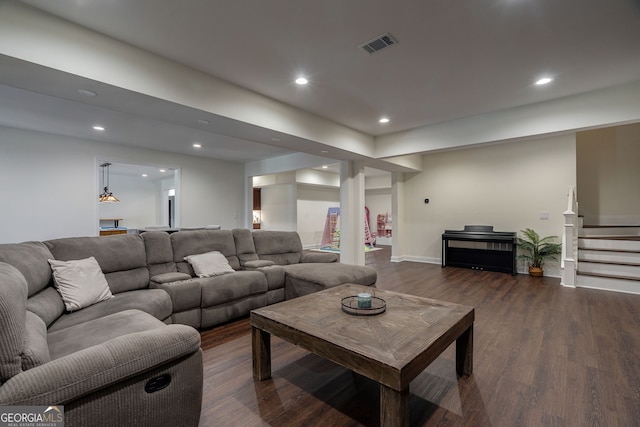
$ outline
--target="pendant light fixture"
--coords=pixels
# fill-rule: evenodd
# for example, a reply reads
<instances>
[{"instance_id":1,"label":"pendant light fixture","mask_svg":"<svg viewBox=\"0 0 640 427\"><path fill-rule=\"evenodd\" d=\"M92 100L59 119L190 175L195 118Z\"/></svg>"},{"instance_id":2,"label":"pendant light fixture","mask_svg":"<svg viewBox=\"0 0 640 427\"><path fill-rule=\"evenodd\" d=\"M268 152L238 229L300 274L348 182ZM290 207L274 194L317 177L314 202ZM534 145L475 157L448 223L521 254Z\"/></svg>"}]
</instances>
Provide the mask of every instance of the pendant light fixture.
<instances>
[{"instance_id":1,"label":"pendant light fixture","mask_svg":"<svg viewBox=\"0 0 640 427\"><path fill-rule=\"evenodd\" d=\"M103 189L104 191L99 196L99 203L116 203L120 200L112 194L109 190L109 167L112 163L104 163L99 166L102 168L102 184L104 185Z\"/></svg>"}]
</instances>

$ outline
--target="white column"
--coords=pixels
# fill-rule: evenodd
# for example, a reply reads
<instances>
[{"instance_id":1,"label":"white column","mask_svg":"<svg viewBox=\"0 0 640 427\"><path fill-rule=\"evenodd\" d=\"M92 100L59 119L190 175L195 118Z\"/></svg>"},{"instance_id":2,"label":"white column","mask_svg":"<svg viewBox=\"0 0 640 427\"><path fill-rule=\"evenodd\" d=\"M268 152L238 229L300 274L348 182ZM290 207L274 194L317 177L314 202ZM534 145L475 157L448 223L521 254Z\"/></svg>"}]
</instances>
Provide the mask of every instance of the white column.
<instances>
[{"instance_id":1,"label":"white column","mask_svg":"<svg viewBox=\"0 0 640 427\"><path fill-rule=\"evenodd\" d=\"M254 228L253 227L253 177L245 174L245 193L244 214L241 220L242 227L250 229Z\"/></svg>"},{"instance_id":2,"label":"white column","mask_svg":"<svg viewBox=\"0 0 640 427\"><path fill-rule=\"evenodd\" d=\"M405 232L404 227L405 223L404 218L404 208L405 204L404 195L404 179L405 177L403 173L394 172L392 175L392 241L391 262L399 262L404 260L405 252Z\"/></svg>"},{"instance_id":3,"label":"white column","mask_svg":"<svg viewBox=\"0 0 640 427\"><path fill-rule=\"evenodd\" d=\"M365 197L364 164L362 161L342 161L341 165L340 182L340 262L348 264L361 265L365 265L365 255L364 250L365 238L364 225L365 205L364 201Z\"/></svg>"},{"instance_id":4,"label":"white column","mask_svg":"<svg viewBox=\"0 0 640 427\"><path fill-rule=\"evenodd\" d=\"M563 268L561 284L568 287L576 287L576 271L577 269L576 260L574 256L574 236L575 230L574 226L571 222L574 218L575 214L568 211L564 213L565 218L565 222L563 239L563 247L562 262Z\"/></svg>"},{"instance_id":5,"label":"white column","mask_svg":"<svg viewBox=\"0 0 640 427\"><path fill-rule=\"evenodd\" d=\"M562 241L563 246L562 251L562 263L563 271L561 280L561 284L568 287L576 287L577 257L577 242L576 217L577 205L574 187L569 187L568 202L568 209L563 214L565 218L564 231Z\"/></svg>"}]
</instances>

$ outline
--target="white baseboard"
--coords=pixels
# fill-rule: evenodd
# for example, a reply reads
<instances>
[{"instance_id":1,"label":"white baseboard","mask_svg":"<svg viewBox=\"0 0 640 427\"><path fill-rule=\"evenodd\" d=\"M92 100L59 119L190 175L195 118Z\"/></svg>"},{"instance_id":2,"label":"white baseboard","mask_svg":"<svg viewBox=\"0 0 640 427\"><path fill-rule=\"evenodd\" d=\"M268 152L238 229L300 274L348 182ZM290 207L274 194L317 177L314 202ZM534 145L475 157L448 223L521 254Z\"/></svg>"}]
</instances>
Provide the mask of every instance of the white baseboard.
<instances>
[{"instance_id":1,"label":"white baseboard","mask_svg":"<svg viewBox=\"0 0 640 427\"><path fill-rule=\"evenodd\" d=\"M612 291L633 294L640 294L640 289L636 281L612 278L604 278L588 276L582 276L578 275L576 281L576 287L593 289L597 290Z\"/></svg>"},{"instance_id":2,"label":"white baseboard","mask_svg":"<svg viewBox=\"0 0 640 427\"><path fill-rule=\"evenodd\" d=\"M442 261L440 258L428 257L413 256L409 255L404 255L402 256L392 256L390 259L391 262L405 262L403 261L414 262L441 265ZM560 274L555 273L549 274L545 274L545 277L562 278ZM527 270L523 270L518 267L517 274L529 274Z\"/></svg>"},{"instance_id":3,"label":"white baseboard","mask_svg":"<svg viewBox=\"0 0 640 427\"><path fill-rule=\"evenodd\" d=\"M415 262L433 264L441 264L441 258L424 257L405 255L402 256L392 256L390 260L392 262L402 262L404 261Z\"/></svg>"}]
</instances>

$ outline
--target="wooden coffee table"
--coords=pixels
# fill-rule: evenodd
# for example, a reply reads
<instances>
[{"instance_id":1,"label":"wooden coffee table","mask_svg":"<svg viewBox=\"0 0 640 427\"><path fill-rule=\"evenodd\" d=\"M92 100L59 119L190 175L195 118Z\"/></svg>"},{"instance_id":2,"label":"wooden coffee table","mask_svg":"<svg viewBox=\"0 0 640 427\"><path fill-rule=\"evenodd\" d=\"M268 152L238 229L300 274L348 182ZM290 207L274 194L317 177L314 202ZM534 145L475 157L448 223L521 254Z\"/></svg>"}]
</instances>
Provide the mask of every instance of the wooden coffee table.
<instances>
[{"instance_id":1,"label":"wooden coffee table","mask_svg":"<svg viewBox=\"0 0 640 427\"><path fill-rule=\"evenodd\" d=\"M409 422L409 384L419 374L452 343L456 340L456 370L459 375L472 375L474 308L446 302L351 284L347 284L251 311L253 364L253 374L256 379L263 380L271 377L270 335L272 334L377 382L380 384L380 425L385 426L407 426ZM342 297L354 295L360 292L369 292L386 301L387 307L384 313L372 316L358 316L345 313L341 308Z\"/></svg>"}]
</instances>

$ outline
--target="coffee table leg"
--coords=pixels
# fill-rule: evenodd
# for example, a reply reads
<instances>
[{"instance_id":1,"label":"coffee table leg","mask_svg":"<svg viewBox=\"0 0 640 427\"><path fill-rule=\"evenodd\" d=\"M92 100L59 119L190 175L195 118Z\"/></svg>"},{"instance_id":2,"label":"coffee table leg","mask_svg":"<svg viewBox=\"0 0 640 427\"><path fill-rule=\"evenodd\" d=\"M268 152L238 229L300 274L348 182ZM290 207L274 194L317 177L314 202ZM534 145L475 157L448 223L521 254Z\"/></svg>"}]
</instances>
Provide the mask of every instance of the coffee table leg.
<instances>
[{"instance_id":1,"label":"coffee table leg","mask_svg":"<svg viewBox=\"0 0 640 427\"><path fill-rule=\"evenodd\" d=\"M255 379L262 380L269 379L271 376L271 362L270 335L269 333L252 326L252 347L253 369L253 375Z\"/></svg>"},{"instance_id":2,"label":"coffee table leg","mask_svg":"<svg viewBox=\"0 0 640 427\"><path fill-rule=\"evenodd\" d=\"M456 341L456 368L458 375L462 376L465 375L472 375L473 365L473 323L469 328L458 337Z\"/></svg>"},{"instance_id":3,"label":"coffee table leg","mask_svg":"<svg viewBox=\"0 0 640 427\"><path fill-rule=\"evenodd\" d=\"M409 386L400 391L395 390L380 383L380 426L385 427L405 427L409 426Z\"/></svg>"}]
</instances>

